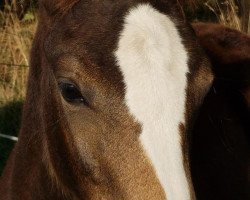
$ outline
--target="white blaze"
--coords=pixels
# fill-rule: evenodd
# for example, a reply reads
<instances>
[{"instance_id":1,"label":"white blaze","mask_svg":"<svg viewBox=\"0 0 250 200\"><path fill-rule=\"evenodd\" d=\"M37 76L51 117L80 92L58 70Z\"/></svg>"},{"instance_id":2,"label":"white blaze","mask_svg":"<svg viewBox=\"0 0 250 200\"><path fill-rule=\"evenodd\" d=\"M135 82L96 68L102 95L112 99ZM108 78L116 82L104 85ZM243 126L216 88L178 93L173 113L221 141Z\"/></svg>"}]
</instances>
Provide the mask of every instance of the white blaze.
<instances>
[{"instance_id":1,"label":"white blaze","mask_svg":"<svg viewBox=\"0 0 250 200\"><path fill-rule=\"evenodd\" d=\"M137 7L132 9L125 18L125 23L120 38L117 51L115 53L116 58L124 77L124 81L126 85L126 103L135 119L139 121L142 126L142 132L140 138L142 144L155 169L156 173L165 192L168 200L186 200L190 199L190 193L188 183L183 164L183 156L179 128L179 124L184 122L187 80L186 75L188 72L188 57L176 27L170 18L166 15L162 14L148 4L141 4Z\"/></svg>"}]
</instances>

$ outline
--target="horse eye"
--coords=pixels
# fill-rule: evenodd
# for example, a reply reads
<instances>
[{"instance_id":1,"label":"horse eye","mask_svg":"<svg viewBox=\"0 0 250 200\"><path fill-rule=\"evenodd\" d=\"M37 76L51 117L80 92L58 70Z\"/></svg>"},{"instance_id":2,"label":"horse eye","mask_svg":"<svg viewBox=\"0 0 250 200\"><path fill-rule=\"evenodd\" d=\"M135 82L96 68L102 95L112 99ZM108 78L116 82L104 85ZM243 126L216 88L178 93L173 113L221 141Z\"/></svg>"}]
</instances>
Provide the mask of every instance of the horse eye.
<instances>
[{"instance_id":1,"label":"horse eye","mask_svg":"<svg viewBox=\"0 0 250 200\"><path fill-rule=\"evenodd\" d=\"M71 83L61 82L58 85L61 93L63 97L68 103L75 104L81 104L88 105L87 101L86 100L82 95L78 88L78 87Z\"/></svg>"}]
</instances>

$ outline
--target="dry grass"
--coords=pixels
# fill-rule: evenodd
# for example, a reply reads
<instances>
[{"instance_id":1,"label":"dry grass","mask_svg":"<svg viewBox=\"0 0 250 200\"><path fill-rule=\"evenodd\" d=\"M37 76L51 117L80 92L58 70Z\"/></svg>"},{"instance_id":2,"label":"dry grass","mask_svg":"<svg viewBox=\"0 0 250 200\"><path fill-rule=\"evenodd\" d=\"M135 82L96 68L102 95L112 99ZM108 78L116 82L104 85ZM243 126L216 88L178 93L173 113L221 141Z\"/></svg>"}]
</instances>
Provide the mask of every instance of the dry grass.
<instances>
[{"instance_id":1,"label":"dry grass","mask_svg":"<svg viewBox=\"0 0 250 200\"><path fill-rule=\"evenodd\" d=\"M11 12L10 7L6 7L5 11L0 11L0 133L8 135L17 135L19 128L21 115L22 101L24 99L26 91L27 76L28 72L29 54L34 33L36 25L36 20L33 14L29 13L24 19L20 21L15 13ZM14 143L1 137L0 140L0 175L10 152L13 147Z\"/></svg>"},{"instance_id":2,"label":"dry grass","mask_svg":"<svg viewBox=\"0 0 250 200\"><path fill-rule=\"evenodd\" d=\"M16 14L12 12L7 8L3 11L0 11L0 105L1 105L10 101L17 100L24 98L27 79L29 58L29 54L34 33L36 25L36 20L28 17L21 21L17 18Z\"/></svg>"},{"instance_id":3,"label":"dry grass","mask_svg":"<svg viewBox=\"0 0 250 200\"><path fill-rule=\"evenodd\" d=\"M208 8L216 14L219 23L233 28L238 30L242 30L241 23L241 21L238 15L239 9L236 4L234 0L229 0L221 2L221 1L218 0L214 1L209 0L211 1L207 1L205 4Z\"/></svg>"},{"instance_id":4,"label":"dry grass","mask_svg":"<svg viewBox=\"0 0 250 200\"><path fill-rule=\"evenodd\" d=\"M203 0L198 3L199 4L204 6L216 15L218 22L219 23L224 25L250 34L250 1L248 0Z\"/></svg>"}]
</instances>

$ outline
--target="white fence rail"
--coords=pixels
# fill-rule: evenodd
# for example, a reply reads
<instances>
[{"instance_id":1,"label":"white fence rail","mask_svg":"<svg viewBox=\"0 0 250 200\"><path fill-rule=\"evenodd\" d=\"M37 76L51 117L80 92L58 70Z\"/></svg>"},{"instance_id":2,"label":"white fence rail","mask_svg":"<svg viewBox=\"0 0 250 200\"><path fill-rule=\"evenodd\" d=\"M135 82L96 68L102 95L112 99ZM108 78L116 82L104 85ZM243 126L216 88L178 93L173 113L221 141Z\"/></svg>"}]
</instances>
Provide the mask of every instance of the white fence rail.
<instances>
[{"instance_id":1,"label":"white fence rail","mask_svg":"<svg viewBox=\"0 0 250 200\"><path fill-rule=\"evenodd\" d=\"M18 142L18 137L12 136L7 135L0 133L0 137L3 138L11 140L16 142L17 140Z\"/></svg>"}]
</instances>

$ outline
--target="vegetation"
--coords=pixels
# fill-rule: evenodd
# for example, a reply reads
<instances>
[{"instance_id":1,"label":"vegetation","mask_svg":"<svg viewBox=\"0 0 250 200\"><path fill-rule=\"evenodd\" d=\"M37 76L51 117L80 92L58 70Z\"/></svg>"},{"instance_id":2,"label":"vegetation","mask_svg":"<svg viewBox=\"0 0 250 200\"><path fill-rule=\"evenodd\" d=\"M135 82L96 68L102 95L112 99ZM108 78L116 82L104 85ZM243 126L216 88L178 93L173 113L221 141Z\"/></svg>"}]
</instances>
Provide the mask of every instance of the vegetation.
<instances>
[{"instance_id":1,"label":"vegetation","mask_svg":"<svg viewBox=\"0 0 250 200\"><path fill-rule=\"evenodd\" d=\"M27 77L29 58L29 53L35 29L36 23L34 15L30 12L25 15L22 21L20 21L15 13L11 12L10 7L6 6L4 10L0 12L0 95L0 105L4 104L7 102L12 101L17 99L19 100L23 98L25 94L25 89Z\"/></svg>"},{"instance_id":2,"label":"vegetation","mask_svg":"<svg viewBox=\"0 0 250 200\"><path fill-rule=\"evenodd\" d=\"M189 6L189 14L192 9L191 16L195 19L206 21L215 21L226 26L245 32L250 33L250 1L248 0L196 0L191 9Z\"/></svg>"},{"instance_id":3,"label":"vegetation","mask_svg":"<svg viewBox=\"0 0 250 200\"><path fill-rule=\"evenodd\" d=\"M19 129L22 103L25 96L28 70L29 57L29 53L36 25L36 18L34 13L31 9L25 14L22 20L19 19L16 13L11 11L11 6L7 5L0 13L0 133L13 136L17 135ZM11 150L13 148L14 142L0 137L0 174Z\"/></svg>"},{"instance_id":4,"label":"vegetation","mask_svg":"<svg viewBox=\"0 0 250 200\"><path fill-rule=\"evenodd\" d=\"M0 13L0 133L10 135L17 135L19 129L22 103L25 96L29 61L29 53L36 25L36 16L32 5L31 0L20 0L20 2L25 2L25 11L15 11L16 5L14 4L10 5L7 3L2 6ZM191 20L216 21L222 24L250 33L250 1L248 0L223 0L192 0L193 4L185 8L186 13ZM0 138L0 174L4 164L15 142ZM19 0L12 1L6 0L3 2L15 2ZM29 9L26 5L30 5Z\"/></svg>"}]
</instances>

